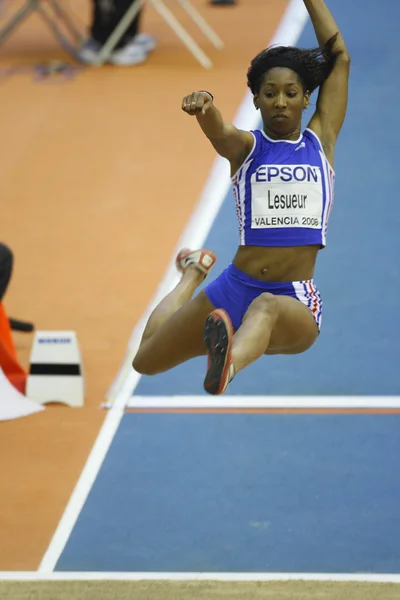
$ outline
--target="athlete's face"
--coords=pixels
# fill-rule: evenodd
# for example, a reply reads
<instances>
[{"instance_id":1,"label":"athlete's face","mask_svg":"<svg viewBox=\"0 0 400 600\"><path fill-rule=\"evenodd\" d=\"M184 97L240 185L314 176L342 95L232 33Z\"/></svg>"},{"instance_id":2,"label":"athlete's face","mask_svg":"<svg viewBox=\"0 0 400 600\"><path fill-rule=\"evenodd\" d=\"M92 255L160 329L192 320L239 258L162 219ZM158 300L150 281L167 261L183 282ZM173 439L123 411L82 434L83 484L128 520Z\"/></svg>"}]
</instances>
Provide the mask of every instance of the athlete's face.
<instances>
[{"instance_id":1,"label":"athlete's face","mask_svg":"<svg viewBox=\"0 0 400 600\"><path fill-rule=\"evenodd\" d=\"M292 132L296 138L301 125L302 114L303 110L307 108L309 103L309 92L304 93L303 87L297 74L290 69L283 67L274 67L266 72L260 87L260 92L254 95L254 104L256 108L260 110L264 126L266 132L272 134L277 137L289 136Z\"/></svg>"}]
</instances>

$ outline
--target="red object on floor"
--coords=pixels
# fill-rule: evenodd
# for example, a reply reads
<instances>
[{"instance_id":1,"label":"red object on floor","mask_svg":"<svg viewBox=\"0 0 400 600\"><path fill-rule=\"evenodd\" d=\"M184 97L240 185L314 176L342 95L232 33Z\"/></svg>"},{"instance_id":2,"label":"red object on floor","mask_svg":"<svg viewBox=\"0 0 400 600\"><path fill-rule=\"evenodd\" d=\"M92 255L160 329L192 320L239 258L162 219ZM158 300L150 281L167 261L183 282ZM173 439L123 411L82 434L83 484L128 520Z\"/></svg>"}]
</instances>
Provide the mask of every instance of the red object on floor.
<instances>
[{"instance_id":1,"label":"red object on floor","mask_svg":"<svg viewBox=\"0 0 400 600\"><path fill-rule=\"evenodd\" d=\"M14 387L19 391L24 394L26 389L27 373L19 363L17 354L12 336L12 333L9 321L3 304L0 301L0 366L5 375Z\"/></svg>"}]
</instances>

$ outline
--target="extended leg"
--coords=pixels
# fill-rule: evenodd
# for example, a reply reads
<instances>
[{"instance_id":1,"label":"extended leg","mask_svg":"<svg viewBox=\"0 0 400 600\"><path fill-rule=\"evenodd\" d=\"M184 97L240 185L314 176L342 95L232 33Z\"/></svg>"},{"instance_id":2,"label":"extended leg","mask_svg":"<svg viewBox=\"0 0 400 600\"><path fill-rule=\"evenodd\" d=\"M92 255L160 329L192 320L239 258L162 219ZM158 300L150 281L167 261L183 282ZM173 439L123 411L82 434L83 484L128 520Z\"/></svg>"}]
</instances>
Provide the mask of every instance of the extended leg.
<instances>
[{"instance_id":1,"label":"extended leg","mask_svg":"<svg viewBox=\"0 0 400 600\"><path fill-rule=\"evenodd\" d=\"M263 293L252 302L244 316L242 324L234 335L229 317L225 311L215 310L207 319L204 331L204 335L209 357L208 369L204 382L205 390L212 394L220 394L224 392L234 375L264 354L297 354L305 351L314 343L318 335L318 328L310 310L304 304L293 298L286 296L276 296L269 293Z\"/></svg>"},{"instance_id":2,"label":"extended leg","mask_svg":"<svg viewBox=\"0 0 400 600\"><path fill-rule=\"evenodd\" d=\"M182 279L175 288L160 302L151 315L145 328L140 347L132 365L138 372L149 375L164 371L188 359L205 353L205 348L202 333L204 322L207 316L214 308L203 293L192 299L193 294L213 266L216 260L215 254L207 250L193 251L184 250L179 253L176 263L178 269L182 274Z\"/></svg>"}]
</instances>

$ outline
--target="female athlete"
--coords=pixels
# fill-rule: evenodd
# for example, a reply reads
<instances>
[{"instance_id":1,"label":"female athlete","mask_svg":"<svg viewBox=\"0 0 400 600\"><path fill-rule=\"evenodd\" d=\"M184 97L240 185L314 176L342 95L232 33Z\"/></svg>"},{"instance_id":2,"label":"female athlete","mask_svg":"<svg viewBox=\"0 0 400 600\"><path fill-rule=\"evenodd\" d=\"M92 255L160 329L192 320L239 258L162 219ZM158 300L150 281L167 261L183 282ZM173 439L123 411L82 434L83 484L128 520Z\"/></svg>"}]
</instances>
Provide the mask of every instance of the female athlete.
<instances>
[{"instance_id":1,"label":"female athlete","mask_svg":"<svg viewBox=\"0 0 400 600\"><path fill-rule=\"evenodd\" d=\"M211 93L206 91L193 92L182 100L182 111L194 117L218 154L230 162L239 226L240 244L232 262L220 276L194 297L194 293L215 263L217 257L209 250L181 250L175 264L183 276L176 288L162 300L149 318L133 367L140 373L151 375L167 370L193 357L209 354L204 386L209 394L222 394L234 376L264 354L295 354L304 352L314 344L320 331L322 304L313 276L317 254L325 246L328 220L333 202L335 144L344 120L347 106L350 59L345 42L324 0L304 0L320 47L311 50L280 46L265 49L252 60L247 76L255 107L261 114L262 130L243 131L224 121ZM301 128L303 111L308 107L311 93L318 88L319 92L314 114L303 132Z\"/></svg>"}]
</instances>

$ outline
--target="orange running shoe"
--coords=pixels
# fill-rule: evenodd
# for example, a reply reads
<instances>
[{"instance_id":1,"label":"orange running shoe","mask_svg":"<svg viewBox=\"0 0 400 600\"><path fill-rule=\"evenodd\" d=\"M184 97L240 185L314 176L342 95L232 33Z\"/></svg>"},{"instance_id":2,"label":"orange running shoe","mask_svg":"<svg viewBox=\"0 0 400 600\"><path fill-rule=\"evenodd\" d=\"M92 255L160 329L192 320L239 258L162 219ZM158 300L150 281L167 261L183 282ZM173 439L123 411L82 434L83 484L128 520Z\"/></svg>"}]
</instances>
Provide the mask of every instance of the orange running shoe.
<instances>
[{"instance_id":1,"label":"orange running shoe","mask_svg":"<svg viewBox=\"0 0 400 600\"><path fill-rule=\"evenodd\" d=\"M234 366L232 360L231 351L233 336L233 327L229 316L225 310L221 309L216 309L207 317L204 328L203 335L208 352L208 359L207 372L204 381L204 388L209 394L216 395L222 394L227 388L229 383L233 378L235 374Z\"/></svg>"},{"instance_id":2,"label":"orange running shoe","mask_svg":"<svg viewBox=\"0 0 400 600\"><path fill-rule=\"evenodd\" d=\"M193 251L184 247L178 254L175 261L175 264L178 271L183 274L189 265L193 265L201 271L206 277L216 262L216 255L212 251L205 249L195 250Z\"/></svg>"}]
</instances>

